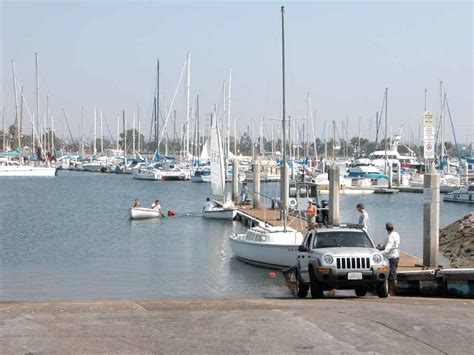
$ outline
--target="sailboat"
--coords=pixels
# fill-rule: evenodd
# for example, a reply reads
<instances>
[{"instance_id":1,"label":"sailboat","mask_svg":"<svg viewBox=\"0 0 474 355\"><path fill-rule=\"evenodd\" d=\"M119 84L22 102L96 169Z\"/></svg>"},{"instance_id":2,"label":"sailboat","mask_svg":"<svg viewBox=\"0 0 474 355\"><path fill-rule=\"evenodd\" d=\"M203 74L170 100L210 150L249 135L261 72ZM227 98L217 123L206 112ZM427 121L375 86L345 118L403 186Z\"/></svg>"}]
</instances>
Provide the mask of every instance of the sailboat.
<instances>
[{"instance_id":1,"label":"sailboat","mask_svg":"<svg viewBox=\"0 0 474 355\"><path fill-rule=\"evenodd\" d=\"M250 229L244 234L234 234L229 236L230 245L235 255L244 262L260 266L281 269L290 267L295 265L297 260L298 246L302 244L303 240L303 234L287 226L288 220L289 192L287 152L286 121L285 75L284 34L284 6L281 7L282 25L282 53L283 93L283 113L282 117L283 129L283 165L281 171L281 198L283 226L273 226L259 225Z\"/></svg>"},{"instance_id":2,"label":"sailboat","mask_svg":"<svg viewBox=\"0 0 474 355\"><path fill-rule=\"evenodd\" d=\"M225 170L222 143L216 115L214 113L212 116L211 128L209 153L210 157L211 183L212 195L215 197L219 197L224 198L225 180ZM230 203L226 202L222 207L212 207L212 209L203 211L203 218L226 220L232 220L236 217L237 211L230 206Z\"/></svg>"}]
</instances>

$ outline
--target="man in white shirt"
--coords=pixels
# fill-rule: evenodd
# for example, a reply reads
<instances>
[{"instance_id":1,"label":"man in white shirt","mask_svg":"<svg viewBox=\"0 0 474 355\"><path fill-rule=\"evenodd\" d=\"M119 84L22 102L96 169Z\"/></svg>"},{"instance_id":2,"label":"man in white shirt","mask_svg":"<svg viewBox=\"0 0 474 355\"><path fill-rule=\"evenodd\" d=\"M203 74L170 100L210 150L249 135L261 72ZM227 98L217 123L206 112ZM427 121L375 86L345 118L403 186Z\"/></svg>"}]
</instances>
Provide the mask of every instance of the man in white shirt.
<instances>
[{"instance_id":1,"label":"man in white shirt","mask_svg":"<svg viewBox=\"0 0 474 355\"><path fill-rule=\"evenodd\" d=\"M384 256L388 258L389 262L389 272L388 281L389 291L390 295L395 295L395 288L397 276L397 270L399 262L399 257L400 237L398 233L394 231L393 223L388 222L386 225L386 229L388 234L387 239L384 244L381 252Z\"/></svg>"},{"instance_id":2,"label":"man in white shirt","mask_svg":"<svg viewBox=\"0 0 474 355\"><path fill-rule=\"evenodd\" d=\"M365 209L364 205L362 203L358 203L360 204L357 204L356 208L359 213L359 217L358 224L360 226L368 233L369 223L369 216Z\"/></svg>"},{"instance_id":3,"label":"man in white shirt","mask_svg":"<svg viewBox=\"0 0 474 355\"><path fill-rule=\"evenodd\" d=\"M206 200L206 202L204 206L203 207L203 211L212 211L214 206L209 197Z\"/></svg>"}]
</instances>

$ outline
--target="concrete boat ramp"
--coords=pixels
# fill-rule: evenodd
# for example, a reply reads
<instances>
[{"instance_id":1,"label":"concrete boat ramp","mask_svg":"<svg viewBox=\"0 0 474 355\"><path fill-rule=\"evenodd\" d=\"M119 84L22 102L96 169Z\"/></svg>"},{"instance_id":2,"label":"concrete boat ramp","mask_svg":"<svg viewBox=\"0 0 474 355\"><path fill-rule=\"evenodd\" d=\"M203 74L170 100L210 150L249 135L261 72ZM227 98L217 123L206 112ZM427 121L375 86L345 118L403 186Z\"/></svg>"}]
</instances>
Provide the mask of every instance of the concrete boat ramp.
<instances>
[{"instance_id":1,"label":"concrete boat ramp","mask_svg":"<svg viewBox=\"0 0 474 355\"><path fill-rule=\"evenodd\" d=\"M198 354L301 353L316 354L320 353L447 354L470 354L474 348L474 301L455 299L392 297L383 300L371 296L363 298L339 297L319 300L305 299L176 300L157 300L141 301L135 300L64 302L0 302L0 354L152 354L189 353Z\"/></svg>"}]
</instances>

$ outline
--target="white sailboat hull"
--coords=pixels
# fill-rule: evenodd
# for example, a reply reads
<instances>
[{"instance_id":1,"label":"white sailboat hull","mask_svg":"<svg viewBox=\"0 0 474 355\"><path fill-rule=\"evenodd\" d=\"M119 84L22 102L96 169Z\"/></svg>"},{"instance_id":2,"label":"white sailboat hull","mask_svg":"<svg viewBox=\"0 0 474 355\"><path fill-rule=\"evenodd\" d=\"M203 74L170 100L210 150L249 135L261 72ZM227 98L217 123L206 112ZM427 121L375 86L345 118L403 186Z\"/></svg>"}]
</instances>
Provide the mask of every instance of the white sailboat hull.
<instances>
[{"instance_id":1,"label":"white sailboat hull","mask_svg":"<svg viewBox=\"0 0 474 355\"><path fill-rule=\"evenodd\" d=\"M229 236L230 245L235 255L240 259L245 262L256 265L265 267L282 269L291 267L296 264L299 243L289 244L276 244L253 242L239 239L238 234Z\"/></svg>"},{"instance_id":2,"label":"white sailboat hull","mask_svg":"<svg viewBox=\"0 0 474 355\"><path fill-rule=\"evenodd\" d=\"M226 220L230 221L234 220L237 214L237 211L233 209L219 208L215 208L211 211L203 211L203 218L211 219Z\"/></svg>"},{"instance_id":3,"label":"white sailboat hull","mask_svg":"<svg viewBox=\"0 0 474 355\"><path fill-rule=\"evenodd\" d=\"M130 211L132 220L133 219L141 219L158 218L162 217L162 214L157 210L146 208L131 208Z\"/></svg>"},{"instance_id":4,"label":"white sailboat hull","mask_svg":"<svg viewBox=\"0 0 474 355\"><path fill-rule=\"evenodd\" d=\"M38 167L22 166L16 167L12 167L0 167L0 177L53 177L57 175L57 168Z\"/></svg>"}]
</instances>

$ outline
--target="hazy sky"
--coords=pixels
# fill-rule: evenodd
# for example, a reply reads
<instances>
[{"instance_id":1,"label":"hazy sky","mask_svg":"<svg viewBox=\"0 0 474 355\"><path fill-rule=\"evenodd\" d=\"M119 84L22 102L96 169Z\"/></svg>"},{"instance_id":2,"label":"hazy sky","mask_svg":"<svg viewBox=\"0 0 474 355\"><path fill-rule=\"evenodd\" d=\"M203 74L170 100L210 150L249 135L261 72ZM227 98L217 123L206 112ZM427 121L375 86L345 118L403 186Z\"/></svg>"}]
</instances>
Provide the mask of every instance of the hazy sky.
<instances>
[{"instance_id":1,"label":"hazy sky","mask_svg":"<svg viewBox=\"0 0 474 355\"><path fill-rule=\"evenodd\" d=\"M116 130L116 115L125 109L130 127L132 114L140 102L142 127L148 137L154 92L156 59L160 58L161 74L161 95L170 103L188 50L192 53L191 93L200 95L201 117L205 117L220 100L223 83L232 67L232 114L238 118L238 126L240 133L253 121L257 131L261 116L281 118L281 65L280 2L255 2L65 1L1 1L1 60L0 105L7 108L7 122L12 122L14 105L11 68L11 58L15 60L17 79L23 86L30 110L34 110L35 52L39 53L41 96L41 113L46 109L46 94L50 95L51 111L56 119L57 134L68 132L61 125L61 108L65 109L74 135L78 135L81 106L86 108L86 135L92 135L92 111L94 106L101 108L113 135ZM424 104L424 89L428 88L428 107L439 113L439 79L444 81L458 139L463 142L474 136L473 95L473 2L312 2L286 3L287 77L288 113L294 117L306 116L306 93L310 92L313 108L317 110L317 136L323 132L323 122L349 120L350 135L356 135L360 116L363 135L375 138L374 118L382 103L385 87L389 88L388 116L392 133L405 124L404 139L417 136ZM183 85L178 93L174 108L178 111L179 123L184 120L185 94Z\"/></svg>"}]
</instances>

